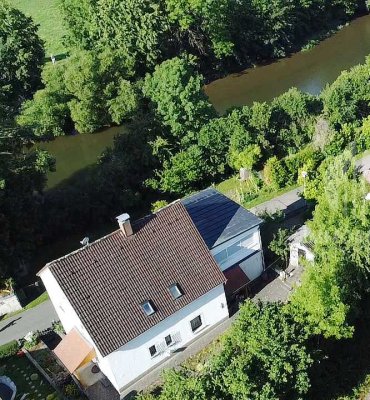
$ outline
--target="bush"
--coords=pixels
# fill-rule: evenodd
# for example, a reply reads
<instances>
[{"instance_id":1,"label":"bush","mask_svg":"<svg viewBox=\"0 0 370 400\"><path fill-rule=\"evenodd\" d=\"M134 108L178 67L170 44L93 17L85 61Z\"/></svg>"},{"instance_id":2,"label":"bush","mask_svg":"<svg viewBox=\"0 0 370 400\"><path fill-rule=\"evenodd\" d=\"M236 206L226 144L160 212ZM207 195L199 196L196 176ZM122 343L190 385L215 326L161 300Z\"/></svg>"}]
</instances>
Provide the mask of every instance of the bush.
<instances>
[{"instance_id":1,"label":"bush","mask_svg":"<svg viewBox=\"0 0 370 400\"><path fill-rule=\"evenodd\" d=\"M3 359L14 355L18 352L19 348L19 345L17 341L16 340L12 340L12 341L0 346L0 359Z\"/></svg>"},{"instance_id":2,"label":"bush","mask_svg":"<svg viewBox=\"0 0 370 400\"><path fill-rule=\"evenodd\" d=\"M67 397L72 398L77 398L80 394L80 392L76 385L74 383L70 383L64 387L64 393Z\"/></svg>"},{"instance_id":3,"label":"bush","mask_svg":"<svg viewBox=\"0 0 370 400\"><path fill-rule=\"evenodd\" d=\"M268 186L270 186L274 189L278 189L286 186L288 181L290 180L289 171L287 171L285 164L275 156L272 157L266 162L263 173L265 182Z\"/></svg>"}]
</instances>

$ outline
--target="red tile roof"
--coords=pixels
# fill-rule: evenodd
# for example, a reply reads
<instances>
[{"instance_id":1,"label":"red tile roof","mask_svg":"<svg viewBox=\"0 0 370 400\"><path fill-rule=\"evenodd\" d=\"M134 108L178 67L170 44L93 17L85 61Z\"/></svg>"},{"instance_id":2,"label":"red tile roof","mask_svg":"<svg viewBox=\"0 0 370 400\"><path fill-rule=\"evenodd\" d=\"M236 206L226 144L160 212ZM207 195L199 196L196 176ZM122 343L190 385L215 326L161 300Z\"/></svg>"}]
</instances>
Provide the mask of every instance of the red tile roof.
<instances>
[{"instance_id":1,"label":"red tile roof","mask_svg":"<svg viewBox=\"0 0 370 400\"><path fill-rule=\"evenodd\" d=\"M225 278L212 256L182 203L177 202L144 219L133 225L134 235L127 237L119 230L79 250L49 264L49 268L69 300L103 356L107 355L117 349L217 286L225 282ZM139 304L150 299L158 311L147 317ZM174 283L178 283L185 294L174 301L168 288Z\"/></svg>"},{"instance_id":2,"label":"red tile roof","mask_svg":"<svg viewBox=\"0 0 370 400\"><path fill-rule=\"evenodd\" d=\"M251 281L243 271L239 265L237 265L223 272L227 280L225 287L225 291L228 295L232 295L233 294L246 285Z\"/></svg>"}]
</instances>

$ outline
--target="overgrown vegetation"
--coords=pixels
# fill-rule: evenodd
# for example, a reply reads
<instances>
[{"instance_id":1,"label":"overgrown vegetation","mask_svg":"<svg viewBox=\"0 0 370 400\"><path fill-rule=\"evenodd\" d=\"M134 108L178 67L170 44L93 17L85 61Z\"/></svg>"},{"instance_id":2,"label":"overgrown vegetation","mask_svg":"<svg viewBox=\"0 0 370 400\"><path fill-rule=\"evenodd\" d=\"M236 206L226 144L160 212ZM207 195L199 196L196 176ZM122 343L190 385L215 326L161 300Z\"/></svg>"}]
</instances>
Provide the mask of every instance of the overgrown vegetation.
<instances>
[{"instance_id":1,"label":"overgrown vegetation","mask_svg":"<svg viewBox=\"0 0 370 400\"><path fill-rule=\"evenodd\" d=\"M17 341L16 340L12 340L12 341L0 346L0 359L8 358L9 357L15 355L18 351L20 347Z\"/></svg>"}]
</instances>

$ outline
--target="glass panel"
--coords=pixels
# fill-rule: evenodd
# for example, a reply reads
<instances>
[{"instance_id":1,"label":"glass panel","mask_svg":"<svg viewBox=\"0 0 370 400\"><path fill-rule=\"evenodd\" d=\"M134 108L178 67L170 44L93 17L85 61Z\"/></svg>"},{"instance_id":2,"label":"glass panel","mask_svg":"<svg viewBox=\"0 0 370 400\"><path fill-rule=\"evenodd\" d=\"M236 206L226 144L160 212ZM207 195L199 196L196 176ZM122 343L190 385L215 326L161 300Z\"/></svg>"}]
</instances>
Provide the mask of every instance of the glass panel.
<instances>
[{"instance_id":1,"label":"glass panel","mask_svg":"<svg viewBox=\"0 0 370 400\"><path fill-rule=\"evenodd\" d=\"M165 338L166 345L168 346L172 343L172 339L171 335L167 335Z\"/></svg>"},{"instance_id":2,"label":"glass panel","mask_svg":"<svg viewBox=\"0 0 370 400\"><path fill-rule=\"evenodd\" d=\"M221 263L227 259L227 253L226 249L214 255L214 257L216 261L216 262L220 264Z\"/></svg>"},{"instance_id":3,"label":"glass panel","mask_svg":"<svg viewBox=\"0 0 370 400\"><path fill-rule=\"evenodd\" d=\"M169 289L171 294L174 300L182 296L182 293L178 285L176 284L174 284L169 287Z\"/></svg>"},{"instance_id":4,"label":"glass panel","mask_svg":"<svg viewBox=\"0 0 370 400\"><path fill-rule=\"evenodd\" d=\"M156 346L154 345L150 347L149 350L151 356L153 356L157 353Z\"/></svg>"},{"instance_id":5,"label":"glass panel","mask_svg":"<svg viewBox=\"0 0 370 400\"><path fill-rule=\"evenodd\" d=\"M202 323L201 316L198 316L192 320L191 320L190 324L191 322L191 328L193 332L195 331L202 326Z\"/></svg>"},{"instance_id":6,"label":"glass panel","mask_svg":"<svg viewBox=\"0 0 370 400\"><path fill-rule=\"evenodd\" d=\"M151 302L146 302L142 304L142 307L146 315L148 315L148 316L154 313L155 312L154 309L150 303Z\"/></svg>"}]
</instances>

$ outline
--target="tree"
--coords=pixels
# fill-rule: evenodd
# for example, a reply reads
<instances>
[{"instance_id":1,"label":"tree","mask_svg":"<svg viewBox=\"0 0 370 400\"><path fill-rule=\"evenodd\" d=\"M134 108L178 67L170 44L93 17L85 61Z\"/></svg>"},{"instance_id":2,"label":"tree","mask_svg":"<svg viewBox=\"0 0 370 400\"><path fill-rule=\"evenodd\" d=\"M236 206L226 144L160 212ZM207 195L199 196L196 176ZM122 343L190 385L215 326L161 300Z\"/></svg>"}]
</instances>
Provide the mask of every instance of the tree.
<instances>
[{"instance_id":1,"label":"tree","mask_svg":"<svg viewBox=\"0 0 370 400\"><path fill-rule=\"evenodd\" d=\"M234 169L238 171L242 168L246 168L252 170L257 162L260 160L262 151L259 145L254 144L246 147L243 151L239 152L239 153L235 151L230 154L229 159L229 163Z\"/></svg>"},{"instance_id":2,"label":"tree","mask_svg":"<svg viewBox=\"0 0 370 400\"><path fill-rule=\"evenodd\" d=\"M194 57L188 56L184 56L180 58L178 57L166 61L156 67L154 73L146 76L143 88L144 96L148 97L153 103L158 118L164 125L169 127L173 136L173 140L180 144L182 139L188 136L193 137L197 131L213 117L216 116L216 112L206 97L202 89L203 83L203 77L195 72L195 61Z\"/></svg>"},{"instance_id":3,"label":"tree","mask_svg":"<svg viewBox=\"0 0 370 400\"><path fill-rule=\"evenodd\" d=\"M44 68L42 75L42 82L46 88L38 90L34 95L33 99L25 101L22 106L20 115L17 118L17 123L21 126L32 130L35 136L41 138L48 138L62 135L71 131L73 126L71 118L71 113L68 104L72 97L68 92L65 83L64 77L66 66L58 63L57 65L52 65Z\"/></svg>"},{"instance_id":4,"label":"tree","mask_svg":"<svg viewBox=\"0 0 370 400\"><path fill-rule=\"evenodd\" d=\"M14 277L20 264L29 262L34 250L39 243L40 238L39 221L39 213L42 200L42 195L46 180L46 172L54 168L54 160L44 151L28 151L24 149L30 140L27 133L9 125L0 128L0 223L1 227L0 234L0 277Z\"/></svg>"},{"instance_id":5,"label":"tree","mask_svg":"<svg viewBox=\"0 0 370 400\"><path fill-rule=\"evenodd\" d=\"M354 123L366 117L370 114L370 105L369 107L370 96L368 90L368 79L370 67L370 58L367 58L365 64L353 67L351 70L342 72L333 84L327 86L323 92L322 97L324 104L324 111L332 125L336 128L345 123Z\"/></svg>"},{"instance_id":6,"label":"tree","mask_svg":"<svg viewBox=\"0 0 370 400\"><path fill-rule=\"evenodd\" d=\"M285 268L286 266L287 268L289 261L289 253L290 249L288 240L291 233L288 229L285 229L279 228L278 232L274 235L272 240L269 245L269 249L273 252L284 261Z\"/></svg>"},{"instance_id":7,"label":"tree","mask_svg":"<svg viewBox=\"0 0 370 400\"><path fill-rule=\"evenodd\" d=\"M318 204L315 210L313 219L309 226L311 230L310 238L313 243L315 258L314 264L309 266L304 274L301 285L292 296L292 309L296 312L298 321L306 321L307 326L311 333L337 338L350 336L352 332L350 325L351 319L356 315L361 297L367 290L369 282L370 260L370 250L368 236L370 225L370 204L365 199L368 189L365 182L357 175L350 152L346 152L326 165L319 182L315 185L320 188L317 193ZM311 301L307 302L308 295Z\"/></svg>"},{"instance_id":8,"label":"tree","mask_svg":"<svg viewBox=\"0 0 370 400\"><path fill-rule=\"evenodd\" d=\"M32 129L37 136L44 137L56 136L66 133L70 133L74 128L81 133L91 133L104 126L129 120L133 118L140 105L139 91L136 86L131 84L128 79L130 75L120 53L104 51L100 52L83 50L75 53L65 62L45 67L42 75L45 88L36 92L32 100L26 101L22 107L21 114L17 119L19 124Z\"/></svg>"},{"instance_id":9,"label":"tree","mask_svg":"<svg viewBox=\"0 0 370 400\"><path fill-rule=\"evenodd\" d=\"M188 193L197 188L197 183L201 182L204 178L204 173L205 161L201 150L197 145L192 145L185 151L181 151L173 156L170 161L165 161L163 167L163 171L159 173L160 177L160 181L159 186L161 190L179 195L183 195Z\"/></svg>"},{"instance_id":10,"label":"tree","mask_svg":"<svg viewBox=\"0 0 370 400\"><path fill-rule=\"evenodd\" d=\"M307 351L303 326L295 322L285 307L277 303L265 304L248 301L241 307L239 316L224 339L222 351L211 360L209 371L210 376L218 394L217 398L233 398L243 400L266 400L287 398L292 399L302 399L309 389L309 378L308 371L312 363L312 359Z\"/></svg>"},{"instance_id":11,"label":"tree","mask_svg":"<svg viewBox=\"0 0 370 400\"><path fill-rule=\"evenodd\" d=\"M0 79L0 110L6 108L6 114L3 115L7 117L8 112L12 112L16 111L23 100L29 98L41 83L40 77L44 56L43 44L37 33L37 27L33 22L31 18L27 17L20 11L11 7L6 1L0 0L0 63L1 66Z\"/></svg>"},{"instance_id":12,"label":"tree","mask_svg":"<svg viewBox=\"0 0 370 400\"><path fill-rule=\"evenodd\" d=\"M149 1L145 0L127 0L123 2L119 0L102 0L98 2L93 0L62 0L62 9L66 23L69 29L69 39L72 44L76 44L87 50L109 49L111 51L120 51L134 72L145 73L147 67L152 67L163 59L162 49L169 45L169 26L162 1L156 0Z\"/></svg>"}]
</instances>

